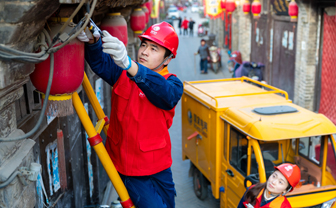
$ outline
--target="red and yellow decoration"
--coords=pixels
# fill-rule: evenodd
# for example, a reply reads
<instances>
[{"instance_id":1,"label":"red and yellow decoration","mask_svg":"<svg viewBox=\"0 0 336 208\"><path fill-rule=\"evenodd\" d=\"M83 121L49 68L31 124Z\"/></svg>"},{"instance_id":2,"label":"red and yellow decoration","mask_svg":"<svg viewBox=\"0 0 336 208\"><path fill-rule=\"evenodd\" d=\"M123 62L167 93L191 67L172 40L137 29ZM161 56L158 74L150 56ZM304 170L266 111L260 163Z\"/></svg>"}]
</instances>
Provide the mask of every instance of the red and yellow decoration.
<instances>
[{"instance_id":1,"label":"red and yellow decoration","mask_svg":"<svg viewBox=\"0 0 336 208\"><path fill-rule=\"evenodd\" d=\"M298 12L299 14L299 9L297 3L296 4L295 0L292 0L289 4L288 9L288 13L291 18L291 22L297 22Z\"/></svg>"},{"instance_id":2,"label":"red and yellow decoration","mask_svg":"<svg viewBox=\"0 0 336 208\"><path fill-rule=\"evenodd\" d=\"M236 8L236 5L234 0L226 0L226 11L229 13L227 14L231 14Z\"/></svg>"},{"instance_id":3,"label":"red and yellow decoration","mask_svg":"<svg viewBox=\"0 0 336 208\"><path fill-rule=\"evenodd\" d=\"M244 2L242 7L243 9L244 14L249 14L249 13L251 10L251 6L249 0L245 0L245 2Z\"/></svg>"},{"instance_id":4,"label":"red and yellow decoration","mask_svg":"<svg viewBox=\"0 0 336 208\"><path fill-rule=\"evenodd\" d=\"M254 0L252 4L252 11L254 18L258 18L261 12L261 5L260 0Z\"/></svg>"}]
</instances>

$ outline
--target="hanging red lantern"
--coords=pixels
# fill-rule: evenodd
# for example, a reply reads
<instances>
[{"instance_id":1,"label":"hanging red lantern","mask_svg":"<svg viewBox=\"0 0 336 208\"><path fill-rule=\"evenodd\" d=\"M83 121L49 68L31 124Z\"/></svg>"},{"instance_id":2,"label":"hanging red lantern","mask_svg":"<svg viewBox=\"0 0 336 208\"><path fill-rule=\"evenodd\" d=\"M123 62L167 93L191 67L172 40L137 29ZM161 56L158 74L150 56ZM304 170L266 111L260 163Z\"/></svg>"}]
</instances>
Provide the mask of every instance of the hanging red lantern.
<instances>
[{"instance_id":1,"label":"hanging red lantern","mask_svg":"<svg viewBox=\"0 0 336 208\"><path fill-rule=\"evenodd\" d=\"M149 13L148 9L145 5L144 3L141 8L142 8L143 12L145 13L146 19L146 25L148 23L149 19Z\"/></svg>"},{"instance_id":2,"label":"hanging red lantern","mask_svg":"<svg viewBox=\"0 0 336 208\"><path fill-rule=\"evenodd\" d=\"M102 21L101 25L100 26L101 30L105 30L109 32L112 36L116 37L121 41L123 42L126 47L128 42L127 24L126 20L124 18L121 14L122 13L108 13Z\"/></svg>"},{"instance_id":3,"label":"hanging red lantern","mask_svg":"<svg viewBox=\"0 0 336 208\"><path fill-rule=\"evenodd\" d=\"M130 25L132 30L137 34L141 34L145 28L146 26L146 16L144 12L143 12L141 8L135 8L131 14L130 19Z\"/></svg>"},{"instance_id":4,"label":"hanging red lantern","mask_svg":"<svg viewBox=\"0 0 336 208\"><path fill-rule=\"evenodd\" d=\"M144 3L144 4L147 8L149 12L149 16L150 16L152 9L152 0L147 1L149 2Z\"/></svg>"},{"instance_id":5,"label":"hanging red lantern","mask_svg":"<svg viewBox=\"0 0 336 208\"><path fill-rule=\"evenodd\" d=\"M260 17L259 16L259 15L261 12L261 4L259 0L254 0L252 4L252 11L254 18Z\"/></svg>"},{"instance_id":6,"label":"hanging red lantern","mask_svg":"<svg viewBox=\"0 0 336 208\"><path fill-rule=\"evenodd\" d=\"M249 1L247 0L243 3L243 10L244 14L249 14L250 10L251 10L251 6Z\"/></svg>"},{"instance_id":7,"label":"hanging red lantern","mask_svg":"<svg viewBox=\"0 0 336 208\"><path fill-rule=\"evenodd\" d=\"M58 116L60 117L69 115L73 113L72 102L72 93L76 91L82 83L84 76L84 43L75 38L66 45L54 53L54 70L52 83L48 100L46 115L53 116ZM31 83L35 86L36 90L42 93L42 99L45 96L47 88L50 69L50 56L46 60L35 65L35 71L30 75ZM69 18L55 18L53 17L49 19L48 24L50 27L50 36L53 37L58 33L63 25ZM74 26L66 26L63 32L69 33L73 30ZM59 43L54 46L60 46L63 43Z\"/></svg>"},{"instance_id":8,"label":"hanging red lantern","mask_svg":"<svg viewBox=\"0 0 336 208\"><path fill-rule=\"evenodd\" d=\"M52 84L50 91L50 95L55 95L70 94L76 91L81 84L84 76L84 44L75 38L66 45L55 53L54 54L54 72ZM39 92L45 93L46 91L48 81L50 65L50 57L42 62L35 65L35 70L30 76L31 80L33 84ZM61 22L58 18L50 18L51 22L48 23L50 27L50 34L53 38L55 35L67 20L69 18L61 18ZM70 32L73 28L69 26L65 27L65 32ZM62 45L60 43L55 46Z\"/></svg>"},{"instance_id":9,"label":"hanging red lantern","mask_svg":"<svg viewBox=\"0 0 336 208\"><path fill-rule=\"evenodd\" d=\"M296 4L295 0L293 0L289 3L288 12L288 13L291 18L291 22L297 22L298 12L299 14L299 9L297 3Z\"/></svg>"},{"instance_id":10,"label":"hanging red lantern","mask_svg":"<svg viewBox=\"0 0 336 208\"><path fill-rule=\"evenodd\" d=\"M221 6L221 8L224 12L226 9L226 0L221 0L220 4Z\"/></svg>"},{"instance_id":11,"label":"hanging red lantern","mask_svg":"<svg viewBox=\"0 0 336 208\"><path fill-rule=\"evenodd\" d=\"M227 10L228 14L232 13L235 9L236 8L235 1L233 0L227 0L226 3L225 8L226 6L226 12Z\"/></svg>"}]
</instances>

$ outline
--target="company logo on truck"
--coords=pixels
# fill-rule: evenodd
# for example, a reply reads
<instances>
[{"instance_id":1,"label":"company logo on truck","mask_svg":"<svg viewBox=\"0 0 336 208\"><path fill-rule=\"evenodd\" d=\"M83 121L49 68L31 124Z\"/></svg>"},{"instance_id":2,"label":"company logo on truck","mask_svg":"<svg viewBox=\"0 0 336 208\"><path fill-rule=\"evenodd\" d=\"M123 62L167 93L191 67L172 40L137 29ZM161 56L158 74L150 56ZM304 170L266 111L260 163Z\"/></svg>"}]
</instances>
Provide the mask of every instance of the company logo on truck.
<instances>
[{"instance_id":1,"label":"company logo on truck","mask_svg":"<svg viewBox=\"0 0 336 208\"><path fill-rule=\"evenodd\" d=\"M195 113L193 114L189 109L188 112L188 120L190 125L193 125L194 128L204 136L207 137L207 122L206 122L196 114Z\"/></svg>"}]
</instances>

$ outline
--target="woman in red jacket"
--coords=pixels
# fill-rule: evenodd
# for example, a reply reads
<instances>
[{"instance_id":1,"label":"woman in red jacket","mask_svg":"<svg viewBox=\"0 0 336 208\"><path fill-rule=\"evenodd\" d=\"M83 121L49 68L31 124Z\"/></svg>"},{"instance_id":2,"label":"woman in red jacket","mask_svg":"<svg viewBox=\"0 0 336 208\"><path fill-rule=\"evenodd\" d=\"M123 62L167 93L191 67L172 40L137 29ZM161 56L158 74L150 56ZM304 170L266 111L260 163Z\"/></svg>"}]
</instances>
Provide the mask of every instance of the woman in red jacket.
<instances>
[{"instance_id":1,"label":"woman in red jacket","mask_svg":"<svg viewBox=\"0 0 336 208\"><path fill-rule=\"evenodd\" d=\"M276 167L274 172L272 174L268 179L266 183L259 183L250 187L245 193L240 202L237 208L266 208L270 207L275 208L291 208L291 206L285 195L289 192L293 191L294 187L298 184L301 178L300 170L298 166L289 163L285 163Z\"/></svg>"},{"instance_id":2,"label":"woman in red jacket","mask_svg":"<svg viewBox=\"0 0 336 208\"><path fill-rule=\"evenodd\" d=\"M182 23L183 33L183 35L188 35L188 28L189 22L185 16L184 19Z\"/></svg>"}]
</instances>

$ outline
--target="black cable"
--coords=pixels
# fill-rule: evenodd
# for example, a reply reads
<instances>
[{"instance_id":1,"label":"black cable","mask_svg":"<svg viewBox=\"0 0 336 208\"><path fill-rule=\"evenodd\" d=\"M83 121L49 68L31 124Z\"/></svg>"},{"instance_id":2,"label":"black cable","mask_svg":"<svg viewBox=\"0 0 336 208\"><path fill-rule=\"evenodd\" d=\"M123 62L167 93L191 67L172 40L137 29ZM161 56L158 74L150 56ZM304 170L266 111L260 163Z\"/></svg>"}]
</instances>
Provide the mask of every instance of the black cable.
<instances>
[{"instance_id":1,"label":"black cable","mask_svg":"<svg viewBox=\"0 0 336 208\"><path fill-rule=\"evenodd\" d=\"M61 45L56 47L50 48L47 51L48 54L50 54L50 69L48 83L42 108L41 113L37 122L33 129L31 130L27 133L23 135L18 137L0 138L0 142L5 142L18 141L29 137L35 133L38 129L41 124L44 117L49 96L53 77L54 69L54 53L56 52L67 44L73 39L77 37L82 30L86 27L92 15L97 2L97 0L93 0L92 7L92 9L89 14L85 14L86 18L85 22L83 23L83 27L79 30L73 35L69 38ZM51 38L46 30L44 28L43 32L46 36L47 40L49 46L52 46L52 42ZM22 60L26 61L27 57L24 56L19 58L23 58ZM38 59L34 59L38 61L40 60Z\"/></svg>"},{"instance_id":2,"label":"black cable","mask_svg":"<svg viewBox=\"0 0 336 208\"><path fill-rule=\"evenodd\" d=\"M14 180L16 176L21 174L21 172L19 171L15 171L4 183L0 184L0 189L5 188L7 186Z\"/></svg>"},{"instance_id":3,"label":"black cable","mask_svg":"<svg viewBox=\"0 0 336 208\"><path fill-rule=\"evenodd\" d=\"M48 99L49 96L52 83L53 76L54 70L54 54L50 54L50 69L48 83L42 109L38 120L34 128L27 133L23 135L18 137L0 138L0 142L5 142L16 141L24 139L29 137L35 133L38 129L41 124L43 119L44 119L44 115L46 110ZM44 30L43 32L48 36L46 36L47 38L48 44L51 44L51 39L49 35L45 29Z\"/></svg>"}]
</instances>

